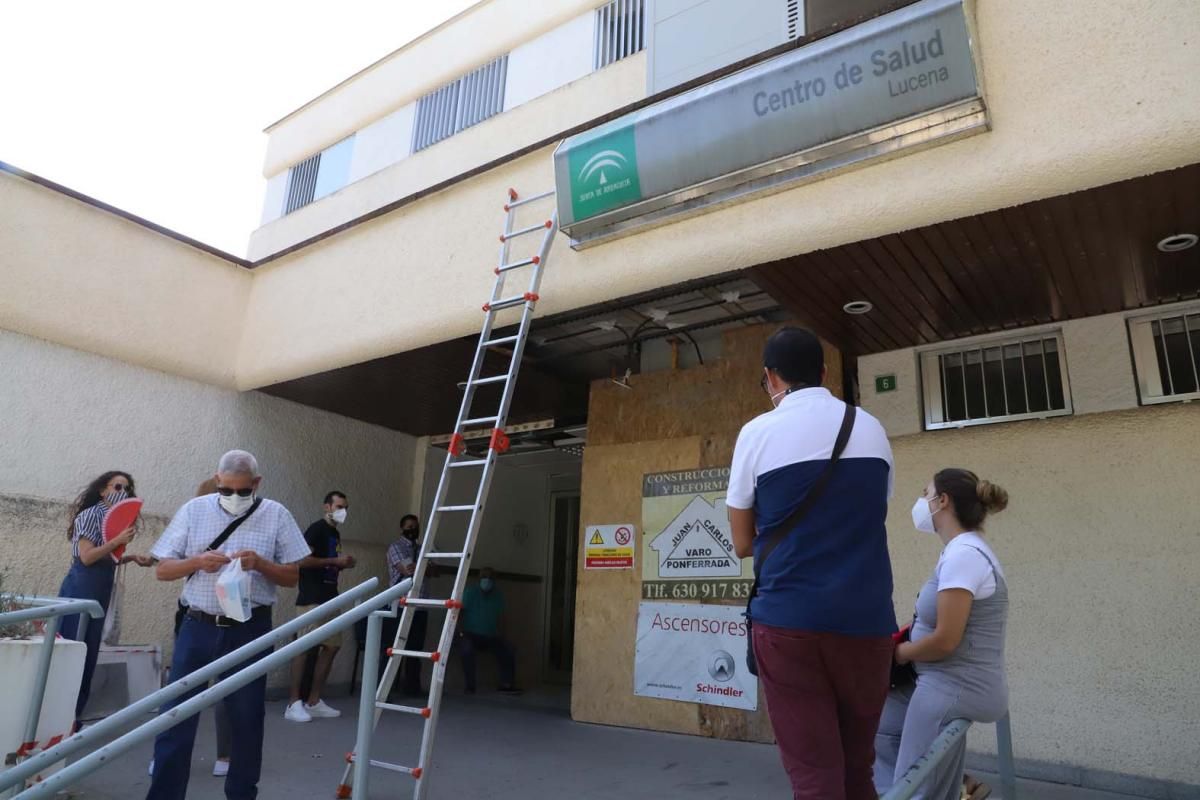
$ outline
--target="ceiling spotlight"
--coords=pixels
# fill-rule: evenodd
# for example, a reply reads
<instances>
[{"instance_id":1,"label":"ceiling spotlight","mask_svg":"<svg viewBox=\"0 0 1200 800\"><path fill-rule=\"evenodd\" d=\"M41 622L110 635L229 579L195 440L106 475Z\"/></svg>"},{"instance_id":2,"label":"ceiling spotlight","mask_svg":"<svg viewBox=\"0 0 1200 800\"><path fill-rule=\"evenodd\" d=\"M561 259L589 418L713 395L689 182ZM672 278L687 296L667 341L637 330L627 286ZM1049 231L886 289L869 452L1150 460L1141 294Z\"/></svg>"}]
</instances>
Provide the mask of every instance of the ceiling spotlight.
<instances>
[{"instance_id":1,"label":"ceiling spotlight","mask_svg":"<svg viewBox=\"0 0 1200 800\"><path fill-rule=\"evenodd\" d=\"M605 331L612 331L616 329L616 323L612 320L603 320L594 323L595 328Z\"/></svg>"},{"instance_id":2,"label":"ceiling spotlight","mask_svg":"<svg viewBox=\"0 0 1200 800\"><path fill-rule=\"evenodd\" d=\"M722 301L728 303L737 303L740 299L740 291L736 290L723 292L721 294Z\"/></svg>"},{"instance_id":3,"label":"ceiling spotlight","mask_svg":"<svg viewBox=\"0 0 1200 800\"><path fill-rule=\"evenodd\" d=\"M655 308L650 308L646 310L648 315L653 321L660 322L666 319L670 313L668 310Z\"/></svg>"},{"instance_id":4,"label":"ceiling spotlight","mask_svg":"<svg viewBox=\"0 0 1200 800\"><path fill-rule=\"evenodd\" d=\"M1165 237L1157 242L1157 250L1164 252L1176 252L1186 250L1196 246L1200 238L1196 234L1190 233L1180 233Z\"/></svg>"},{"instance_id":5,"label":"ceiling spotlight","mask_svg":"<svg viewBox=\"0 0 1200 800\"><path fill-rule=\"evenodd\" d=\"M843 311L848 314L855 315L862 315L870 312L873 308L873 304L865 300L857 300L846 303L843 307Z\"/></svg>"}]
</instances>

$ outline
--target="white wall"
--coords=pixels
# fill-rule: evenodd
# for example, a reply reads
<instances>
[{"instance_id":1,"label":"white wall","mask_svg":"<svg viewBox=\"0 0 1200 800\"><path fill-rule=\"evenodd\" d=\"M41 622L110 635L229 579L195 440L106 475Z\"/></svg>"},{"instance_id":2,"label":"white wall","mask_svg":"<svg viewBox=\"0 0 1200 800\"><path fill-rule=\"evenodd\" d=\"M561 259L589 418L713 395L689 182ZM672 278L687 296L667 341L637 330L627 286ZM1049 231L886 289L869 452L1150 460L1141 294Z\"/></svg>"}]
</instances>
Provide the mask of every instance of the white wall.
<instances>
[{"instance_id":1,"label":"white wall","mask_svg":"<svg viewBox=\"0 0 1200 800\"><path fill-rule=\"evenodd\" d=\"M411 155L412 132L416 103L409 103L396 111L378 120L357 132L348 182L354 182Z\"/></svg>"},{"instance_id":2,"label":"white wall","mask_svg":"<svg viewBox=\"0 0 1200 800\"><path fill-rule=\"evenodd\" d=\"M1072 404L1075 415L1130 409L1138 407L1133 365L1126 329L1127 313L1117 313L1071 321L1049 328L1041 327L1036 330L1061 330ZM860 357L857 363L862 407L879 419L892 438L922 432L924 425L920 370L918 366L919 349L908 348L900 350ZM897 386L894 392L876 393L875 377L894 374ZM973 337L957 341L965 347L993 337ZM1022 335L1021 330L1005 331L1002 337ZM956 344L943 342L938 347Z\"/></svg>"},{"instance_id":3,"label":"white wall","mask_svg":"<svg viewBox=\"0 0 1200 800\"><path fill-rule=\"evenodd\" d=\"M269 178L266 183L262 215L260 224L264 225L282 216L285 207L289 175L290 171L285 169Z\"/></svg>"},{"instance_id":4,"label":"white wall","mask_svg":"<svg viewBox=\"0 0 1200 800\"><path fill-rule=\"evenodd\" d=\"M504 107L506 111L580 78L592 72L595 19L595 13L590 11L532 40L513 49L508 60Z\"/></svg>"}]
</instances>

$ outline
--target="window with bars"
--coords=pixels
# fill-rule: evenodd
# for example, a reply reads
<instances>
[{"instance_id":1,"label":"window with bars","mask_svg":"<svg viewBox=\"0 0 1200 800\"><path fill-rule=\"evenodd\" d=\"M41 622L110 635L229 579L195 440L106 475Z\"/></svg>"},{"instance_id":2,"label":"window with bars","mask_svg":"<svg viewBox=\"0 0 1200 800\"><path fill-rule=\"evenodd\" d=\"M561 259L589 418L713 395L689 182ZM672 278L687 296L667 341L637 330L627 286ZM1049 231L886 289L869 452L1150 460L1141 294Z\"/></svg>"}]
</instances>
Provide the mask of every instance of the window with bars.
<instances>
[{"instance_id":1,"label":"window with bars","mask_svg":"<svg viewBox=\"0 0 1200 800\"><path fill-rule=\"evenodd\" d=\"M1044 335L990 340L968 347L922 353L920 359L924 396L926 430L1072 414L1072 408L1061 335L1056 332Z\"/></svg>"},{"instance_id":2,"label":"window with bars","mask_svg":"<svg viewBox=\"0 0 1200 800\"><path fill-rule=\"evenodd\" d=\"M643 50L645 46L645 0L611 0L606 4L597 9L594 48L594 69L599 69Z\"/></svg>"},{"instance_id":3,"label":"window with bars","mask_svg":"<svg viewBox=\"0 0 1200 800\"><path fill-rule=\"evenodd\" d=\"M418 99L413 132L413 152L426 148L503 111L508 58L506 54Z\"/></svg>"},{"instance_id":4,"label":"window with bars","mask_svg":"<svg viewBox=\"0 0 1200 800\"><path fill-rule=\"evenodd\" d=\"M1129 331L1142 403L1147 404L1200 398L1200 307L1136 318L1129 320Z\"/></svg>"},{"instance_id":5,"label":"window with bars","mask_svg":"<svg viewBox=\"0 0 1200 800\"><path fill-rule=\"evenodd\" d=\"M318 153L290 168L284 212L285 216L310 203L314 200L321 157L321 153Z\"/></svg>"}]
</instances>

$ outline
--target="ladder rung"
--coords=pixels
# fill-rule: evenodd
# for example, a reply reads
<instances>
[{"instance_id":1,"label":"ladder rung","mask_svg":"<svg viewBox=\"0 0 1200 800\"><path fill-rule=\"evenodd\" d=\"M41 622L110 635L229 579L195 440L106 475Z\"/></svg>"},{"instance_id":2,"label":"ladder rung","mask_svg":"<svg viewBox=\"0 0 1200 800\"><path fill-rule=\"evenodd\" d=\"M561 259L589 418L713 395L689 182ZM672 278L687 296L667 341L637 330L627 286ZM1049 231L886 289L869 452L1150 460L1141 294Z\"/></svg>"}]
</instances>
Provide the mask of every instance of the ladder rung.
<instances>
[{"instance_id":1,"label":"ladder rung","mask_svg":"<svg viewBox=\"0 0 1200 800\"><path fill-rule=\"evenodd\" d=\"M512 239L516 237L543 230L550 229L553 225L552 220L546 220L545 222L534 225L505 234L501 234L500 239L501 242Z\"/></svg>"},{"instance_id":2,"label":"ladder rung","mask_svg":"<svg viewBox=\"0 0 1200 800\"><path fill-rule=\"evenodd\" d=\"M508 373L494 376L490 376L486 378L481 378L468 382L472 385L482 385L502 382L508 380Z\"/></svg>"},{"instance_id":3,"label":"ladder rung","mask_svg":"<svg viewBox=\"0 0 1200 800\"><path fill-rule=\"evenodd\" d=\"M424 556L427 560L436 559L461 559L465 554L465 552L437 552L433 553L429 553Z\"/></svg>"},{"instance_id":4,"label":"ladder rung","mask_svg":"<svg viewBox=\"0 0 1200 800\"><path fill-rule=\"evenodd\" d=\"M524 259L505 265L501 265L494 270L497 275L516 269L531 265L540 264L540 256L533 256L529 258Z\"/></svg>"},{"instance_id":5,"label":"ladder rung","mask_svg":"<svg viewBox=\"0 0 1200 800\"><path fill-rule=\"evenodd\" d=\"M447 506L439 506L436 511L443 512L457 512L472 511L477 507L473 505L451 505Z\"/></svg>"},{"instance_id":6,"label":"ladder rung","mask_svg":"<svg viewBox=\"0 0 1200 800\"><path fill-rule=\"evenodd\" d=\"M463 420L462 425L466 426L471 425L475 425L487 423L494 423L499 421L499 416L488 416L490 417L485 417Z\"/></svg>"},{"instance_id":7,"label":"ladder rung","mask_svg":"<svg viewBox=\"0 0 1200 800\"><path fill-rule=\"evenodd\" d=\"M478 466L482 466L486 464L488 460L486 459L471 459L473 460L468 460L450 463L449 468L461 468Z\"/></svg>"},{"instance_id":8,"label":"ladder rung","mask_svg":"<svg viewBox=\"0 0 1200 800\"><path fill-rule=\"evenodd\" d=\"M430 707L415 707L398 705L384 702L376 702L376 709L386 710L417 715L427 718L431 716L432 711Z\"/></svg>"},{"instance_id":9,"label":"ladder rung","mask_svg":"<svg viewBox=\"0 0 1200 800\"><path fill-rule=\"evenodd\" d=\"M400 765L372 759L369 762L371 766L405 774L409 774L419 778L420 773L419 768L411 768Z\"/></svg>"},{"instance_id":10,"label":"ladder rung","mask_svg":"<svg viewBox=\"0 0 1200 800\"><path fill-rule=\"evenodd\" d=\"M493 311L497 311L517 306L527 302L533 302L533 299L523 295L521 296L515 296L503 299L489 304L489 310Z\"/></svg>"},{"instance_id":11,"label":"ladder rung","mask_svg":"<svg viewBox=\"0 0 1200 800\"><path fill-rule=\"evenodd\" d=\"M505 210L507 210L538 201L554 195L554 189L546 192L541 193L509 202L505 206Z\"/></svg>"},{"instance_id":12,"label":"ladder rung","mask_svg":"<svg viewBox=\"0 0 1200 800\"><path fill-rule=\"evenodd\" d=\"M493 347L517 342L521 336L518 335L515 335L489 340L482 343L481 347Z\"/></svg>"},{"instance_id":13,"label":"ladder rung","mask_svg":"<svg viewBox=\"0 0 1200 800\"><path fill-rule=\"evenodd\" d=\"M391 657L398 657L421 658L427 659L435 662L440 661L441 657L440 652L411 651L409 650L395 650L388 647L387 654Z\"/></svg>"}]
</instances>

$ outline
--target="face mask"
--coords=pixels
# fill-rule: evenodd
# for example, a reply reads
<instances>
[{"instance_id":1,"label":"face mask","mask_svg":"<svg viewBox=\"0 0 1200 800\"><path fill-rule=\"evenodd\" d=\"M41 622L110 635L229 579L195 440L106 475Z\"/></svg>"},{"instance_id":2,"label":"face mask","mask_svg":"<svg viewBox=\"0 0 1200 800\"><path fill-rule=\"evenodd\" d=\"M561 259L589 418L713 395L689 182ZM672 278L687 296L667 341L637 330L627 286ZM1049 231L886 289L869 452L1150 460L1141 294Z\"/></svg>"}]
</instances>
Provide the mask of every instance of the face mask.
<instances>
[{"instance_id":1,"label":"face mask","mask_svg":"<svg viewBox=\"0 0 1200 800\"><path fill-rule=\"evenodd\" d=\"M778 398L785 396L789 393L789 390L785 390L769 396L773 407L778 408L781 401Z\"/></svg>"},{"instance_id":2,"label":"face mask","mask_svg":"<svg viewBox=\"0 0 1200 800\"><path fill-rule=\"evenodd\" d=\"M123 489L121 490L115 490L111 491L103 498L106 505L110 506L110 507L129 497L126 491Z\"/></svg>"},{"instance_id":3,"label":"face mask","mask_svg":"<svg viewBox=\"0 0 1200 800\"><path fill-rule=\"evenodd\" d=\"M229 513L239 517L244 512L253 504L254 500L253 495L243 497L236 494L228 496L219 496L219 502L220 506Z\"/></svg>"},{"instance_id":4,"label":"face mask","mask_svg":"<svg viewBox=\"0 0 1200 800\"><path fill-rule=\"evenodd\" d=\"M923 497L919 497L912 508L912 518L914 526L918 531L932 534L936 532L933 521L933 513L930 508L929 501Z\"/></svg>"},{"instance_id":5,"label":"face mask","mask_svg":"<svg viewBox=\"0 0 1200 800\"><path fill-rule=\"evenodd\" d=\"M494 580L491 578L482 578L480 581L480 589L484 592L489 592L493 590L494 586Z\"/></svg>"},{"instance_id":6,"label":"face mask","mask_svg":"<svg viewBox=\"0 0 1200 800\"><path fill-rule=\"evenodd\" d=\"M336 524L340 524L344 523L347 517L347 509L343 508L334 510L330 514L330 519Z\"/></svg>"},{"instance_id":7,"label":"face mask","mask_svg":"<svg viewBox=\"0 0 1200 800\"><path fill-rule=\"evenodd\" d=\"M406 528L402 530L402 536L410 541L416 541L418 534L417 528Z\"/></svg>"}]
</instances>

